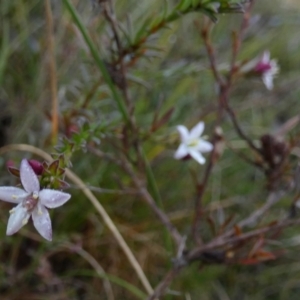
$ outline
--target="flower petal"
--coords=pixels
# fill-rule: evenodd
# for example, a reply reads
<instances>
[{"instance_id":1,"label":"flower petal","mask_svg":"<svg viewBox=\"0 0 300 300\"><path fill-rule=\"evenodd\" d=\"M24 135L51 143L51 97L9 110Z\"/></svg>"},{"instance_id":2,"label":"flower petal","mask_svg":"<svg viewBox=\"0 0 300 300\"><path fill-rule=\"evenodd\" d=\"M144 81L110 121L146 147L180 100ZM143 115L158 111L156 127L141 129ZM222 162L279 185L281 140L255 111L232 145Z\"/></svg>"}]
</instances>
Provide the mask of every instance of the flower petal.
<instances>
[{"instance_id":1,"label":"flower petal","mask_svg":"<svg viewBox=\"0 0 300 300\"><path fill-rule=\"evenodd\" d=\"M38 203L34 209L32 213L33 224L42 237L50 241L52 240L52 228L51 221L48 210L44 206L39 203Z\"/></svg>"},{"instance_id":2,"label":"flower petal","mask_svg":"<svg viewBox=\"0 0 300 300\"><path fill-rule=\"evenodd\" d=\"M267 64L265 63L269 63L270 61L270 52L266 50L266 52L265 50L262 56L261 61L261 62Z\"/></svg>"},{"instance_id":3,"label":"flower petal","mask_svg":"<svg viewBox=\"0 0 300 300\"><path fill-rule=\"evenodd\" d=\"M271 75L275 75L279 73L280 69L278 65L276 60L274 59L272 61L271 59L270 65L271 67L270 72L273 74Z\"/></svg>"},{"instance_id":4,"label":"flower petal","mask_svg":"<svg viewBox=\"0 0 300 300\"><path fill-rule=\"evenodd\" d=\"M186 142L189 137L189 133L188 129L184 126L183 125L179 125L178 127L177 125L177 129L180 135L181 140L184 144Z\"/></svg>"},{"instance_id":5,"label":"flower petal","mask_svg":"<svg viewBox=\"0 0 300 300\"><path fill-rule=\"evenodd\" d=\"M22 184L25 190L29 193L36 192L40 190L39 180L38 179L35 173L32 168L29 164L27 160L28 159L23 159L21 163L20 170L20 176Z\"/></svg>"},{"instance_id":6,"label":"flower petal","mask_svg":"<svg viewBox=\"0 0 300 300\"><path fill-rule=\"evenodd\" d=\"M14 208L10 211L10 215L7 227L6 235L11 235L15 233L22 227L27 223L30 216L30 214L25 207L24 208L21 202L19 205Z\"/></svg>"},{"instance_id":7,"label":"flower petal","mask_svg":"<svg viewBox=\"0 0 300 300\"><path fill-rule=\"evenodd\" d=\"M187 148L185 144L181 144L175 153L174 156L175 159L181 159L185 157L185 156L189 154L187 150Z\"/></svg>"},{"instance_id":8,"label":"flower petal","mask_svg":"<svg viewBox=\"0 0 300 300\"><path fill-rule=\"evenodd\" d=\"M16 203L20 203L24 198L28 196L28 193L22 189L14 187L0 187L0 199L7 202Z\"/></svg>"},{"instance_id":9,"label":"flower petal","mask_svg":"<svg viewBox=\"0 0 300 300\"><path fill-rule=\"evenodd\" d=\"M44 189L40 191L39 196L40 200L42 204L49 208L54 208L58 207L62 205L70 199L71 195L67 193L62 192L50 189Z\"/></svg>"},{"instance_id":10,"label":"flower petal","mask_svg":"<svg viewBox=\"0 0 300 300\"><path fill-rule=\"evenodd\" d=\"M198 144L195 148L195 150L197 150L203 153L208 152L209 152L213 149L213 145L209 142L201 139L200 140Z\"/></svg>"},{"instance_id":11,"label":"flower petal","mask_svg":"<svg viewBox=\"0 0 300 300\"><path fill-rule=\"evenodd\" d=\"M198 163L203 164L205 163L205 159L200 152L194 150L190 150L189 153Z\"/></svg>"},{"instance_id":12,"label":"flower petal","mask_svg":"<svg viewBox=\"0 0 300 300\"><path fill-rule=\"evenodd\" d=\"M269 72L268 72L264 74L263 75L262 79L265 85L268 90L272 90L273 88L273 75Z\"/></svg>"},{"instance_id":13,"label":"flower petal","mask_svg":"<svg viewBox=\"0 0 300 300\"><path fill-rule=\"evenodd\" d=\"M190 134L190 138L193 139L199 138L202 134L204 130L205 124L204 126L204 122L200 121L202 122L200 122L191 129Z\"/></svg>"}]
</instances>

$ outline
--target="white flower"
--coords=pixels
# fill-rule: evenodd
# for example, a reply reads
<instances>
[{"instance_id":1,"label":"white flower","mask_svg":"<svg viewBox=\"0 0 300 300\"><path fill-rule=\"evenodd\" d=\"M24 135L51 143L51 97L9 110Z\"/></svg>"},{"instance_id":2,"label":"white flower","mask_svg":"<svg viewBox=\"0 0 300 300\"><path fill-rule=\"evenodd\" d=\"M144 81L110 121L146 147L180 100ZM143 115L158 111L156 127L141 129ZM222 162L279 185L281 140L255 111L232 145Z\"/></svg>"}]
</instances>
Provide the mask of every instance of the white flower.
<instances>
[{"instance_id":1,"label":"white flower","mask_svg":"<svg viewBox=\"0 0 300 300\"><path fill-rule=\"evenodd\" d=\"M276 60L272 59L271 61L270 57L270 53L269 51L265 51L260 59L257 63L254 68L254 71L262 75L262 79L265 85L269 90L273 89L273 79L278 72L279 72L279 68Z\"/></svg>"},{"instance_id":2,"label":"white flower","mask_svg":"<svg viewBox=\"0 0 300 300\"><path fill-rule=\"evenodd\" d=\"M0 199L4 201L19 204L10 211L10 216L8 222L6 235L11 235L15 233L28 222L31 215L32 217L33 223L38 232L46 239L50 241L52 240L52 231L51 220L47 208L55 208L60 206L70 199L71 195L70 194L50 189L44 189L40 190L40 185L37 176L26 159L23 159L20 167L20 177L24 190L16 187L0 187Z\"/></svg>"},{"instance_id":3,"label":"white flower","mask_svg":"<svg viewBox=\"0 0 300 300\"><path fill-rule=\"evenodd\" d=\"M192 128L190 132L188 130L185 126L181 125L177 126L177 131L178 129L181 139L181 143L174 156L175 159L182 159L186 157L190 156L195 159L198 163L203 164L205 163L205 159L201 153L209 152L213 149L213 145L201 138L201 134L203 133L204 129L204 122L199 122L196 126Z\"/></svg>"}]
</instances>

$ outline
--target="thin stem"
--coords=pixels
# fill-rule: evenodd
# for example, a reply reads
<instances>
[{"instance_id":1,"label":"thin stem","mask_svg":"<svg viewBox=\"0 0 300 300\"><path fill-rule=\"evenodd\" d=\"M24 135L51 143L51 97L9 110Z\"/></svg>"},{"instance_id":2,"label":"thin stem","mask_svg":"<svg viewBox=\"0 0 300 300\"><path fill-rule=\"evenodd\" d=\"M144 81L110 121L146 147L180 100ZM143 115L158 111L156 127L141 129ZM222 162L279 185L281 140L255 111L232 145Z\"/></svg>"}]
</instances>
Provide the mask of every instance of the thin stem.
<instances>
[{"instance_id":1,"label":"thin stem","mask_svg":"<svg viewBox=\"0 0 300 300\"><path fill-rule=\"evenodd\" d=\"M262 150L255 145L252 141L244 132L240 126L238 122L235 114L231 107L229 105L227 100L226 103L225 108L228 113L236 131L241 138L246 141L250 148L254 150L257 153L262 156L263 155Z\"/></svg>"},{"instance_id":2,"label":"thin stem","mask_svg":"<svg viewBox=\"0 0 300 300\"><path fill-rule=\"evenodd\" d=\"M53 27L54 29L53 23L53 19L50 0L45 0L45 4L46 26L47 50L46 52L49 71L49 78L50 94L52 106L52 112L51 116L52 120L52 128L51 133L52 143L56 145L58 133L58 117L59 113L58 108L57 85L57 79L56 64L55 57L54 42Z\"/></svg>"},{"instance_id":3,"label":"thin stem","mask_svg":"<svg viewBox=\"0 0 300 300\"><path fill-rule=\"evenodd\" d=\"M170 285L174 278L178 276L180 272L183 267L174 267L168 272L155 289L154 293L146 299L149 300L153 300L157 299L163 295L168 287Z\"/></svg>"},{"instance_id":4,"label":"thin stem","mask_svg":"<svg viewBox=\"0 0 300 300\"><path fill-rule=\"evenodd\" d=\"M284 228L296 225L300 225L300 219L298 220L288 220L267 226L254 230L248 232L240 235L238 236L227 238L217 238L213 240L209 243L203 246L197 247L190 251L186 257L187 262L191 262L197 260L201 255L204 251L206 251L222 247L228 245L236 243L265 234L271 231L275 231L277 230L284 229Z\"/></svg>"},{"instance_id":5,"label":"thin stem","mask_svg":"<svg viewBox=\"0 0 300 300\"><path fill-rule=\"evenodd\" d=\"M231 85L232 80L236 70L236 63L237 57L241 47L242 41L244 37L245 32L247 29L249 25L249 21L251 14L255 1L256 0L249 0L249 2L248 6L243 15L243 18L239 33L238 34L234 33L233 34L233 46L231 64L231 70L228 77L228 83Z\"/></svg>"},{"instance_id":6,"label":"thin stem","mask_svg":"<svg viewBox=\"0 0 300 300\"><path fill-rule=\"evenodd\" d=\"M206 49L210 63L210 66L214 76L219 86L223 86L224 84L224 82L218 69L217 66L216 58L214 49L210 40L209 37L210 24L208 21L207 23L203 28L202 30L199 30L200 26L199 22L195 22L196 27L197 27L201 34L203 40L205 44Z\"/></svg>"},{"instance_id":7,"label":"thin stem","mask_svg":"<svg viewBox=\"0 0 300 300\"><path fill-rule=\"evenodd\" d=\"M243 16L243 18L239 33L233 35L233 42L231 66L230 71L228 75L227 83L222 92L221 88L221 94L223 91L224 106L233 124L236 131L241 138L245 140L251 149L252 149L261 156L263 155L262 150L254 144L250 138L244 133L238 122L234 112L229 104L228 97L229 92L232 86L233 80L234 75L236 71L236 63L237 57L241 47L241 45L245 32L249 25L250 13L252 9L255 2L254 0L250 0L250 2Z\"/></svg>"},{"instance_id":8,"label":"thin stem","mask_svg":"<svg viewBox=\"0 0 300 300\"><path fill-rule=\"evenodd\" d=\"M199 224L201 219L203 210L202 203L202 199L207 187L208 181L214 165L213 160L215 150L215 146L211 153L205 170L201 184L199 185L195 201L195 210L194 217L192 225L192 235L194 239L197 243L199 245L203 243L201 237L198 233Z\"/></svg>"}]
</instances>

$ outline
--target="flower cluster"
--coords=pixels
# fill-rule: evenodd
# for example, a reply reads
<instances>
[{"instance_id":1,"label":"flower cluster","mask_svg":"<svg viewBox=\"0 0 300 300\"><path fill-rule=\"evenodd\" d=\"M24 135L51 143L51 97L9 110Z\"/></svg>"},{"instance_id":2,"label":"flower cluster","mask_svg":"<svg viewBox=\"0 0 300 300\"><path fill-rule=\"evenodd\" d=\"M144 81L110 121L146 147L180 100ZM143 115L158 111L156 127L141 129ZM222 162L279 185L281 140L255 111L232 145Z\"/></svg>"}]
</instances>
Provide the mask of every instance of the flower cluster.
<instances>
[{"instance_id":1,"label":"flower cluster","mask_svg":"<svg viewBox=\"0 0 300 300\"><path fill-rule=\"evenodd\" d=\"M51 220L47 208L55 208L61 206L70 199L71 195L60 191L49 189L40 189L40 185L39 180L34 170L27 160L23 158L20 168L20 178L24 189L13 187L0 187L0 199L4 201L19 204L10 211L10 215L7 227L7 235L11 235L15 233L26 224L31 216L35 227L42 237L50 241L52 240L52 231Z\"/></svg>"}]
</instances>

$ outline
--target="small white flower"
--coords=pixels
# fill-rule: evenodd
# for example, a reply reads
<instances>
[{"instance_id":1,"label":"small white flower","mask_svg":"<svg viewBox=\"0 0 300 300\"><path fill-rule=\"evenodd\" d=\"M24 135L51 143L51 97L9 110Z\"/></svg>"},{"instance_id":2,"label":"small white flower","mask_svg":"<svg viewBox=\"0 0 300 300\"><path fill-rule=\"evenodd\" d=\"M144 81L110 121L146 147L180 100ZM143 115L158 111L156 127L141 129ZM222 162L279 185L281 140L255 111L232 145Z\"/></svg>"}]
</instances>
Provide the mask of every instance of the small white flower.
<instances>
[{"instance_id":1,"label":"small white flower","mask_svg":"<svg viewBox=\"0 0 300 300\"><path fill-rule=\"evenodd\" d=\"M20 167L20 177L24 190L16 187L0 187L0 199L4 201L19 204L10 211L10 216L8 222L6 235L11 235L15 233L28 222L31 215L32 217L33 223L38 232L46 239L50 241L52 240L52 231L51 220L47 208L55 208L60 206L70 199L71 195L70 194L50 189L44 189L40 190L40 185L37 176L26 159L23 159Z\"/></svg>"},{"instance_id":2,"label":"small white flower","mask_svg":"<svg viewBox=\"0 0 300 300\"><path fill-rule=\"evenodd\" d=\"M276 59L270 59L270 52L268 51L264 51L263 55L256 57L244 65L240 68L240 72L243 73L256 76L261 76L264 84L265 84L266 88L270 90L273 89L273 81L274 77L278 74L279 70L279 67Z\"/></svg>"},{"instance_id":3,"label":"small white flower","mask_svg":"<svg viewBox=\"0 0 300 300\"><path fill-rule=\"evenodd\" d=\"M205 159L201 153L209 152L213 149L213 145L201 138L201 134L203 133L204 129L204 122L199 122L196 126L192 128L190 132L188 130L185 126L181 125L177 126L177 131L178 129L181 139L181 143L174 156L175 159L182 159L186 157L190 156L195 159L198 163L203 164L205 163Z\"/></svg>"},{"instance_id":4,"label":"small white flower","mask_svg":"<svg viewBox=\"0 0 300 300\"><path fill-rule=\"evenodd\" d=\"M269 90L273 89L273 79L278 72L279 72L279 68L276 60L272 59L271 61L270 57L270 53L269 51L265 51L262 56L260 60L259 60L254 68L254 71L262 75L262 79L265 85Z\"/></svg>"}]
</instances>

